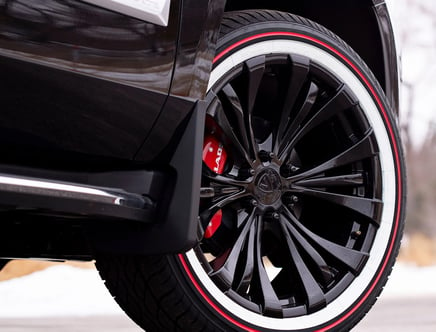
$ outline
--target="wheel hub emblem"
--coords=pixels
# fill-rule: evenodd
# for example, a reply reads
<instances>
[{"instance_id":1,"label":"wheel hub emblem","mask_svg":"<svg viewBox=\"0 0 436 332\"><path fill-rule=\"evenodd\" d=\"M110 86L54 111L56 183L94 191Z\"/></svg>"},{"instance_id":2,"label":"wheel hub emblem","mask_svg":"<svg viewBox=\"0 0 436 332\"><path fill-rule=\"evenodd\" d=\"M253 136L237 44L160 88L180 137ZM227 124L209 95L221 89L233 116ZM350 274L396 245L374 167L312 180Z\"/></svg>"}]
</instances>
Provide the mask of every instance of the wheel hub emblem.
<instances>
[{"instance_id":1,"label":"wheel hub emblem","mask_svg":"<svg viewBox=\"0 0 436 332\"><path fill-rule=\"evenodd\" d=\"M282 187L280 175L275 171L271 169L266 169L261 172L258 176L255 181L255 193L260 203L266 205L270 205L276 202L281 196L281 191Z\"/></svg>"}]
</instances>

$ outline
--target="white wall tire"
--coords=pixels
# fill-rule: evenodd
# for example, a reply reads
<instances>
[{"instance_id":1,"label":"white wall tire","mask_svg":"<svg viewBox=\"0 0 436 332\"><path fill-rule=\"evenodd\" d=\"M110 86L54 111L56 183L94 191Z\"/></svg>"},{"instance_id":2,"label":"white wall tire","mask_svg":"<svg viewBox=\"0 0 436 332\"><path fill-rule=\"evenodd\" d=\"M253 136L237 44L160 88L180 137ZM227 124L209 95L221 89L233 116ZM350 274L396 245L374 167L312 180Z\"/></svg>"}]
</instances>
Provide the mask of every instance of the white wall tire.
<instances>
[{"instance_id":1,"label":"white wall tire","mask_svg":"<svg viewBox=\"0 0 436 332\"><path fill-rule=\"evenodd\" d=\"M180 258L197 288L201 288L207 301L216 302L218 313L232 320L236 319L249 324L239 324L246 330L259 328L267 330L294 331L320 329L334 329L340 326L351 326L346 320L357 321L356 316L367 311L383 285L390 270L398 248L399 238L402 231L402 201L404 194L402 187L403 178L401 160L401 148L392 117L379 87L366 67L360 64L361 60L355 58L355 54L349 55L350 49L344 50L340 42L332 43L306 32L284 30L272 31L261 28L257 31L235 39L236 32L230 32L225 44L221 43L209 84L209 89L213 88L227 73L246 61L259 56L271 54L290 54L305 57L334 73L349 87L357 97L374 131L380 151L381 171L383 175L383 190L382 199L384 204L382 220L365 267L353 283L337 298L330 304L321 310L304 316L289 318L278 318L266 317L253 312L235 302L226 295L222 291L208 275L193 249ZM252 322L256 322L253 328Z\"/></svg>"}]
</instances>

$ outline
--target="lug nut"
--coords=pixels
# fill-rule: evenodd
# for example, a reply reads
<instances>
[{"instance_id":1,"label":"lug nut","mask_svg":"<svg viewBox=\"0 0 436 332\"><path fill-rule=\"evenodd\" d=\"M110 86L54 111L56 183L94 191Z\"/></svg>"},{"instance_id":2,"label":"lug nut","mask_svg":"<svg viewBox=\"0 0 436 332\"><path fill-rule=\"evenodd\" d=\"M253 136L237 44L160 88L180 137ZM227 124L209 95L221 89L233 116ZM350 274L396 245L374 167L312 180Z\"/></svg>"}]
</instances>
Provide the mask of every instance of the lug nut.
<instances>
[{"instance_id":1,"label":"lug nut","mask_svg":"<svg viewBox=\"0 0 436 332\"><path fill-rule=\"evenodd\" d=\"M291 196L285 196L283 199L283 203L290 209L294 209L295 205L295 204L299 202L299 198L297 196L293 195Z\"/></svg>"},{"instance_id":2,"label":"lug nut","mask_svg":"<svg viewBox=\"0 0 436 332\"><path fill-rule=\"evenodd\" d=\"M259 159L263 162L267 162L272 160L271 159L275 156L274 155L272 152L268 152L264 150L260 150L258 154Z\"/></svg>"},{"instance_id":3,"label":"lug nut","mask_svg":"<svg viewBox=\"0 0 436 332\"><path fill-rule=\"evenodd\" d=\"M299 170L299 168L293 165L285 165L281 167L282 173L282 175L286 177L292 176L291 175Z\"/></svg>"},{"instance_id":4,"label":"lug nut","mask_svg":"<svg viewBox=\"0 0 436 332\"><path fill-rule=\"evenodd\" d=\"M280 214L277 212L270 212L272 211L265 213L265 218L271 220L279 220L280 218Z\"/></svg>"}]
</instances>

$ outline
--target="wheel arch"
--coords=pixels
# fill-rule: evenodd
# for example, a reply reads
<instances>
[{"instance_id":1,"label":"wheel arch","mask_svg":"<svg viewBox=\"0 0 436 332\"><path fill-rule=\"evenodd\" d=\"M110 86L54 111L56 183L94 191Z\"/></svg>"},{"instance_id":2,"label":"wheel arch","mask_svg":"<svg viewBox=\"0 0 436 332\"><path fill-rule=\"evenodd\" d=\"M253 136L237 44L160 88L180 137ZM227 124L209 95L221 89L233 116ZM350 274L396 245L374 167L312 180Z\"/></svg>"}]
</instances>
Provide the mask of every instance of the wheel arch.
<instances>
[{"instance_id":1,"label":"wheel arch","mask_svg":"<svg viewBox=\"0 0 436 332\"><path fill-rule=\"evenodd\" d=\"M267 9L284 11L307 18L324 26L340 37L355 50L373 72L388 97L394 110L398 113L398 80L397 56L393 39L393 34L387 10L383 0L332 0L327 2L323 0L285 1L255 0L227 0L225 11L256 9Z\"/></svg>"}]
</instances>

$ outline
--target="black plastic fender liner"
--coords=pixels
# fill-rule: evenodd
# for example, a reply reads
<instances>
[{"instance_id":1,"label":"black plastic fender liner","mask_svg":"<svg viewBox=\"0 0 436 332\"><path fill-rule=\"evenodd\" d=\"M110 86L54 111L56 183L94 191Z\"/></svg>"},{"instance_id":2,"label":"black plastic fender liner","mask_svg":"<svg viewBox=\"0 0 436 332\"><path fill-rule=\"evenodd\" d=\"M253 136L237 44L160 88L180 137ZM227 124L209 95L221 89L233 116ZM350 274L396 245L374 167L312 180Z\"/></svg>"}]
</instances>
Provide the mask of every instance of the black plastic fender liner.
<instances>
[{"instance_id":1,"label":"black plastic fender liner","mask_svg":"<svg viewBox=\"0 0 436 332\"><path fill-rule=\"evenodd\" d=\"M90 238L97 252L120 253L143 255L185 252L193 247L198 241L198 209L200 197L202 156L205 116L205 102L199 101L194 107L178 145L171 159L170 165L174 175L167 183L166 190L167 202L159 202L157 206L157 218L154 224L131 224L127 225L119 224L95 224L89 228Z\"/></svg>"},{"instance_id":2,"label":"black plastic fender liner","mask_svg":"<svg viewBox=\"0 0 436 332\"><path fill-rule=\"evenodd\" d=\"M385 91L394 112L398 116L400 109L400 88L401 74L399 69L400 65L400 60L397 48L393 26L387 5L384 0L373 0L374 6L374 10L379 28L384 57Z\"/></svg>"}]
</instances>

